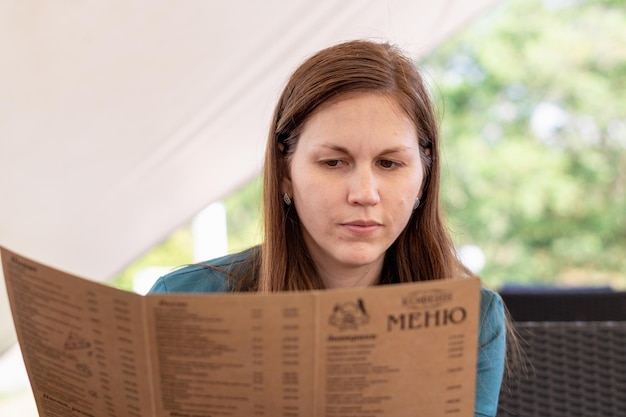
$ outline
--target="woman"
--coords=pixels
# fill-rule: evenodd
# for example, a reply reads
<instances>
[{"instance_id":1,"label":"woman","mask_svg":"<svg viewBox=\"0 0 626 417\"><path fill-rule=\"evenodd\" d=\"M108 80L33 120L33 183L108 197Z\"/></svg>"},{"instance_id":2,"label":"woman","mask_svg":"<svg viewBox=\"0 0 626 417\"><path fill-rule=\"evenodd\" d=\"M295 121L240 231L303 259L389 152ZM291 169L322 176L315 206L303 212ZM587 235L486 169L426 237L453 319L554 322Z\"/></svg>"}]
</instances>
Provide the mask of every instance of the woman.
<instances>
[{"instance_id":1,"label":"woman","mask_svg":"<svg viewBox=\"0 0 626 417\"><path fill-rule=\"evenodd\" d=\"M459 262L441 216L438 196L440 164L438 126L427 90L412 61L391 45L364 41L351 41L325 49L306 60L289 79L276 107L268 138L263 176L264 241L260 246L199 265L184 268L158 279L151 292L282 291L356 287L470 276L470 272ZM494 416L504 367L506 325L501 299L493 292L483 288L481 295L481 322L475 415Z\"/></svg>"}]
</instances>

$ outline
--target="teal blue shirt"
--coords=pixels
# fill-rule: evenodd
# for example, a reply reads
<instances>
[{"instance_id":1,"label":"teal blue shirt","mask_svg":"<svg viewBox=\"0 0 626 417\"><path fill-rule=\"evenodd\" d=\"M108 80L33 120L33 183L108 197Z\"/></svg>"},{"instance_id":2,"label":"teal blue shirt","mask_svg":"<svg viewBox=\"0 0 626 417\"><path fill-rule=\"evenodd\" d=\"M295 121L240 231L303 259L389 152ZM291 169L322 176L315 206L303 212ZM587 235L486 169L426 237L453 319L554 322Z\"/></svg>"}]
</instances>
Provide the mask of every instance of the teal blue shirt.
<instances>
[{"instance_id":1,"label":"teal blue shirt","mask_svg":"<svg viewBox=\"0 0 626 417\"><path fill-rule=\"evenodd\" d=\"M492 417L496 415L498 399L503 373L505 357L505 319L502 301L498 294L483 287L481 291L481 302L479 344L479 352L477 370L475 412L475 417ZM228 291L229 287L224 272L202 266L211 265L226 271L232 270L240 263L245 261L249 255L249 251L225 256L199 265L189 266L180 269L159 278L150 291L152 293L190 293L223 292Z\"/></svg>"}]
</instances>

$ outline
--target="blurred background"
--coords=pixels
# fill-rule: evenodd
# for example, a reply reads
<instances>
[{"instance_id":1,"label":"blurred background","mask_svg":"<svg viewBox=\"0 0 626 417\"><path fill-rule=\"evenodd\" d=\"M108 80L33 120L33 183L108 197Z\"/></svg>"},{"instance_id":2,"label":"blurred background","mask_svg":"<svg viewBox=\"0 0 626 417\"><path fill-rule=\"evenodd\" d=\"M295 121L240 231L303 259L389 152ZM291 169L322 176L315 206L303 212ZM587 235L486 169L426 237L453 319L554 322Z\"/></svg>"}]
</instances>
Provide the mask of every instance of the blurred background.
<instances>
[{"instance_id":1,"label":"blurred background","mask_svg":"<svg viewBox=\"0 0 626 417\"><path fill-rule=\"evenodd\" d=\"M429 83L439 111L442 129L444 159L442 199L451 231L462 253L488 284L496 288L506 284L551 284L612 286L626 289L626 9L622 0L509 0L500 3L459 33L416 62ZM255 178L221 202L227 226L226 252L238 251L260 242L260 178ZM130 289L141 269L157 266L166 268L206 259L194 257L194 226L192 222L173 232L169 238L139 259L113 280L113 285Z\"/></svg>"},{"instance_id":2,"label":"blurred background","mask_svg":"<svg viewBox=\"0 0 626 417\"><path fill-rule=\"evenodd\" d=\"M626 290L626 67L626 8L623 0L503 0L490 4L431 48L424 48L415 60L428 82L441 119L444 158L442 197L446 215L461 258L491 287L498 289L508 285L531 285L603 287ZM144 294L156 278L178 266L245 249L260 242L260 181L256 164L251 175L232 192L225 193L160 238L158 244L127 261L123 269L102 278L107 284ZM26 416L37 415L17 346L13 344L0 358L0 416ZM236 158L243 150L235 146L227 150L227 158ZM193 193L203 193L200 186ZM274 106L270 96L267 105Z\"/></svg>"}]
</instances>

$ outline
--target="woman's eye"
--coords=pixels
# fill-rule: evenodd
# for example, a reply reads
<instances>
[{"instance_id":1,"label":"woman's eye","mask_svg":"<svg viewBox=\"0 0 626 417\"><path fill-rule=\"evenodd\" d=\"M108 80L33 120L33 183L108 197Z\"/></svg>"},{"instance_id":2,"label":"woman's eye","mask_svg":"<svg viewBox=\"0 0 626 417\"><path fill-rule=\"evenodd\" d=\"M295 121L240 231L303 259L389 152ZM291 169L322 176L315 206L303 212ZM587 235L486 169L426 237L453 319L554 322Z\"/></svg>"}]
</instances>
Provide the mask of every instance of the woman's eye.
<instances>
[{"instance_id":1,"label":"woman's eye","mask_svg":"<svg viewBox=\"0 0 626 417\"><path fill-rule=\"evenodd\" d=\"M342 165L342 161L340 160L326 160L322 162L325 165L332 168L338 167Z\"/></svg>"},{"instance_id":2,"label":"woman's eye","mask_svg":"<svg viewBox=\"0 0 626 417\"><path fill-rule=\"evenodd\" d=\"M379 163L382 168L389 169L395 168L395 167L399 165L395 162L390 160L380 160Z\"/></svg>"}]
</instances>

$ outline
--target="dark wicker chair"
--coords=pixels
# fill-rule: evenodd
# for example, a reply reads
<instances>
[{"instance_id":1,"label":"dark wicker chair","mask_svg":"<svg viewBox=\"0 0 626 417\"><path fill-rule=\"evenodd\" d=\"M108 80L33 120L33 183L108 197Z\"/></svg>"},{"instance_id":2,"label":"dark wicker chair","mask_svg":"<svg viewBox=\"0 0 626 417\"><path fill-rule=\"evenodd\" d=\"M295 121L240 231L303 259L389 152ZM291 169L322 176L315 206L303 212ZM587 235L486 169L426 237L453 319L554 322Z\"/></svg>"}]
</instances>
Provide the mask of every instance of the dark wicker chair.
<instances>
[{"instance_id":1,"label":"dark wicker chair","mask_svg":"<svg viewBox=\"0 0 626 417\"><path fill-rule=\"evenodd\" d=\"M554 290L522 291L518 290L500 291L503 299L512 316L524 355L523 364L505 381L501 390L498 417L512 416L525 417L537 416L554 417L584 417L607 416L626 417L626 293L599 291L568 291Z\"/></svg>"}]
</instances>

